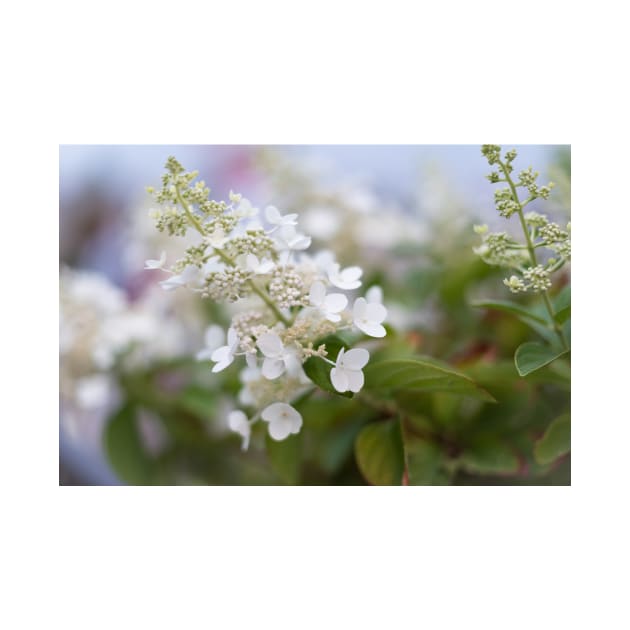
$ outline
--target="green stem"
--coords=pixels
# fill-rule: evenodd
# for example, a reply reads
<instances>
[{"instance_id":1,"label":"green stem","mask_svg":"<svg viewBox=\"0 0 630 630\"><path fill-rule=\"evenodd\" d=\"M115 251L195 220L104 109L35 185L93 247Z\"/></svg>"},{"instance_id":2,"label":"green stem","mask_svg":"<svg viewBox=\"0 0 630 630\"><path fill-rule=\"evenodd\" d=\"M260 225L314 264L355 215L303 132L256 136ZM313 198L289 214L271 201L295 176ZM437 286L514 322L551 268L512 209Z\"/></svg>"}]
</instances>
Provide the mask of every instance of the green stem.
<instances>
[{"instance_id":1,"label":"green stem","mask_svg":"<svg viewBox=\"0 0 630 630\"><path fill-rule=\"evenodd\" d=\"M523 206L519 199L516 187L505 164L499 160L498 162L504 173L507 182L511 190L513 199L517 203L518 207L517 211L524 235L532 266L537 266L538 264L534 246L523 214ZM561 342L564 349L569 349L569 347L562 328L556 320L552 304L546 291L542 292L546 309L551 319L553 327Z\"/></svg>"}]
</instances>

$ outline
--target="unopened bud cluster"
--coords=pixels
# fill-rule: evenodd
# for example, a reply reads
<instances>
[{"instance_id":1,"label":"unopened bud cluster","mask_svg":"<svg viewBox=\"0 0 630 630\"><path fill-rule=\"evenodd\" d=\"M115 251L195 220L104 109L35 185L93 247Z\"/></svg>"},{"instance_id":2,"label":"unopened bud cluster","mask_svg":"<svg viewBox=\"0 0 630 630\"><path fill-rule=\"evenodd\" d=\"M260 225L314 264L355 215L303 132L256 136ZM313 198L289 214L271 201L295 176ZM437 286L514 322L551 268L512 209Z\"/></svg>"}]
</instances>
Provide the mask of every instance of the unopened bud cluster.
<instances>
[{"instance_id":1,"label":"unopened bud cluster","mask_svg":"<svg viewBox=\"0 0 630 630\"><path fill-rule=\"evenodd\" d=\"M571 258L570 223L564 229L557 223L550 221L546 215L535 212L522 212L526 205L537 198L548 199L554 183L539 187L536 181L539 174L530 167L519 172L516 178L512 178L513 163L517 155L516 150L507 151L502 158L500 145L482 145L482 152L490 165L498 167L487 176L491 183L506 183L508 187L502 187L494 192L496 210L502 217L509 218L517 213L524 231L525 243L519 242L504 232L490 233L487 226L475 226L475 232L482 237L482 244L474 248L474 252L489 264L513 269L516 273L505 279L504 283L513 293L529 291L542 292L552 287L551 274L561 268ZM541 248L547 250L546 262L539 262L536 252ZM526 197L522 200L518 193L519 188L527 191Z\"/></svg>"}]
</instances>

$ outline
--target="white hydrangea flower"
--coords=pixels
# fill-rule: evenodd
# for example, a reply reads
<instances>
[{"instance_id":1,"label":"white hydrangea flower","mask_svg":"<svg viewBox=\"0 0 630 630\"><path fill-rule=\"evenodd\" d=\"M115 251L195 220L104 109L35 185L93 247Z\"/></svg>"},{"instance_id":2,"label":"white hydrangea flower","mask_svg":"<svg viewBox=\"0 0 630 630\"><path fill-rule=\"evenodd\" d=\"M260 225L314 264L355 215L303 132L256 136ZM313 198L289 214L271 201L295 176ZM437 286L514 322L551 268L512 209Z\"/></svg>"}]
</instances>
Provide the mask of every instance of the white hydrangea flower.
<instances>
[{"instance_id":1,"label":"white hydrangea flower","mask_svg":"<svg viewBox=\"0 0 630 630\"><path fill-rule=\"evenodd\" d=\"M228 425L231 430L241 435L243 439L241 448L244 451L248 449L251 433L251 425L245 413L240 410L233 410L228 415Z\"/></svg>"},{"instance_id":2,"label":"white hydrangea flower","mask_svg":"<svg viewBox=\"0 0 630 630\"><path fill-rule=\"evenodd\" d=\"M162 251L159 259L149 259L145 261L144 269L161 269L164 267L166 260L166 252Z\"/></svg>"},{"instance_id":3,"label":"white hydrangea flower","mask_svg":"<svg viewBox=\"0 0 630 630\"><path fill-rule=\"evenodd\" d=\"M281 249L292 251L309 249L312 240L311 237L297 232L292 225L286 225L281 228L279 237L278 238L278 243Z\"/></svg>"},{"instance_id":4,"label":"white hydrangea flower","mask_svg":"<svg viewBox=\"0 0 630 630\"><path fill-rule=\"evenodd\" d=\"M223 345L225 338L225 333L222 327L215 324L213 324L206 329L204 336L205 347L197 353L196 357L198 361L204 361L211 360L212 355L217 349Z\"/></svg>"},{"instance_id":5,"label":"white hydrangea flower","mask_svg":"<svg viewBox=\"0 0 630 630\"><path fill-rule=\"evenodd\" d=\"M364 377L362 369L367 363L369 359L369 352L363 348L351 349L346 353L343 347L339 352L335 366L330 372L331 382L337 391L342 392L351 391L355 393L360 391L364 383Z\"/></svg>"},{"instance_id":6,"label":"white hydrangea flower","mask_svg":"<svg viewBox=\"0 0 630 630\"><path fill-rule=\"evenodd\" d=\"M290 349L285 348L280 338L276 333L270 332L260 335L257 340L257 344L261 351L265 357L262 367L262 373L265 378L272 380L277 378L287 370L293 369L297 360L294 352Z\"/></svg>"},{"instance_id":7,"label":"white hydrangea flower","mask_svg":"<svg viewBox=\"0 0 630 630\"><path fill-rule=\"evenodd\" d=\"M246 268L255 274L259 275L263 275L268 273L274 269L275 265L273 261L266 259L259 260L258 257L253 254L248 254L246 257Z\"/></svg>"},{"instance_id":8,"label":"white hydrangea flower","mask_svg":"<svg viewBox=\"0 0 630 630\"><path fill-rule=\"evenodd\" d=\"M303 423L302 415L289 404L282 402L275 402L268 406L262 411L261 418L269 424L268 430L271 438L277 441L281 441L287 438L291 434L295 434L299 433Z\"/></svg>"},{"instance_id":9,"label":"white hydrangea flower","mask_svg":"<svg viewBox=\"0 0 630 630\"><path fill-rule=\"evenodd\" d=\"M297 219L298 215L295 213L287 214L283 216L275 206L271 205L266 207L265 212L265 217L269 223L276 227L287 226L293 226L297 225Z\"/></svg>"},{"instance_id":10,"label":"white hydrangea flower","mask_svg":"<svg viewBox=\"0 0 630 630\"><path fill-rule=\"evenodd\" d=\"M239 339L237 333L233 328L229 328L227 335L227 345L219 347L212 354L210 359L216 363L211 372L217 372L221 371L230 365L234 360L236 351L239 344Z\"/></svg>"},{"instance_id":11,"label":"white hydrangea flower","mask_svg":"<svg viewBox=\"0 0 630 630\"><path fill-rule=\"evenodd\" d=\"M345 295L338 293L334 293L327 295L325 286L322 282L318 281L311 286L309 297L310 303L321 311L326 319L332 322L339 322L341 319L340 312L347 306L348 300Z\"/></svg>"},{"instance_id":12,"label":"white hydrangea flower","mask_svg":"<svg viewBox=\"0 0 630 630\"><path fill-rule=\"evenodd\" d=\"M188 265L182 272L181 274L175 275L159 283L162 288L167 291L171 291L181 287L197 283L200 276L200 269L194 265Z\"/></svg>"},{"instance_id":13,"label":"white hydrangea flower","mask_svg":"<svg viewBox=\"0 0 630 630\"><path fill-rule=\"evenodd\" d=\"M383 305L377 302L367 302L365 298L360 297L355 300L353 308L353 322L356 327L367 335L374 337L384 337L386 334L386 330L381 324L385 319L387 315L387 310Z\"/></svg>"},{"instance_id":14,"label":"white hydrangea flower","mask_svg":"<svg viewBox=\"0 0 630 630\"><path fill-rule=\"evenodd\" d=\"M362 283L360 279L363 273L362 269L357 266L348 267L341 270L339 263L333 263L328 269L328 278L332 285L343 290L352 290L360 287Z\"/></svg>"}]
</instances>

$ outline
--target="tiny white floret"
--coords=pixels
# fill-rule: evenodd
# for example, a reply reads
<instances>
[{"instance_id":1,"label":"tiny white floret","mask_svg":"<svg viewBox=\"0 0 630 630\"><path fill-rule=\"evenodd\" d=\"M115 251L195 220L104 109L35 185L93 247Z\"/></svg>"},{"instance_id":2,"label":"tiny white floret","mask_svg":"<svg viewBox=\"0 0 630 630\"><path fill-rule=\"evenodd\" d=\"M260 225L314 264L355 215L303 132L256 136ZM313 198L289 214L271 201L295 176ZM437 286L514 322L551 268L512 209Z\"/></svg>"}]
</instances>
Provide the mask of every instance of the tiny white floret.
<instances>
[{"instance_id":1,"label":"tiny white floret","mask_svg":"<svg viewBox=\"0 0 630 630\"><path fill-rule=\"evenodd\" d=\"M296 434L300 431L303 421L301 414L289 404L281 402L275 402L268 406L262 411L261 418L265 421L269 423L269 434L273 440L280 441L285 439L291 434Z\"/></svg>"},{"instance_id":2,"label":"tiny white floret","mask_svg":"<svg viewBox=\"0 0 630 630\"><path fill-rule=\"evenodd\" d=\"M347 306L348 300L345 295L338 293L334 293L327 295L325 286L322 282L318 281L311 286L309 297L310 303L321 311L326 319L332 322L339 322L341 319L340 312Z\"/></svg>"},{"instance_id":3,"label":"tiny white floret","mask_svg":"<svg viewBox=\"0 0 630 630\"><path fill-rule=\"evenodd\" d=\"M362 269L357 266L353 266L341 269L339 263L333 263L328 269L328 278L332 285L343 290L352 290L360 287L362 283L360 279L363 273Z\"/></svg>"},{"instance_id":4,"label":"tiny white floret","mask_svg":"<svg viewBox=\"0 0 630 630\"><path fill-rule=\"evenodd\" d=\"M364 383L364 377L362 369L367 363L369 359L369 352L363 348L351 349L347 353L343 347L339 352L335 366L330 372L331 382L337 391L343 393L347 391L351 391L355 393L360 391Z\"/></svg>"},{"instance_id":5,"label":"tiny white floret","mask_svg":"<svg viewBox=\"0 0 630 630\"><path fill-rule=\"evenodd\" d=\"M384 337L386 334L386 329L381 325L387 315L387 310L381 303L375 302L367 302L365 298L360 297L355 300L353 308L353 322L356 327L367 335L374 337Z\"/></svg>"},{"instance_id":6,"label":"tiny white floret","mask_svg":"<svg viewBox=\"0 0 630 630\"><path fill-rule=\"evenodd\" d=\"M162 251L159 259L149 259L145 261L144 269L162 269L166 261L166 252Z\"/></svg>"},{"instance_id":7,"label":"tiny white floret","mask_svg":"<svg viewBox=\"0 0 630 630\"><path fill-rule=\"evenodd\" d=\"M270 205L265 208L265 217L269 223L276 227L283 226L293 226L297 225L297 219L298 215L294 213L283 215L280 212L275 206Z\"/></svg>"},{"instance_id":8,"label":"tiny white floret","mask_svg":"<svg viewBox=\"0 0 630 630\"><path fill-rule=\"evenodd\" d=\"M215 364L211 370L215 373L221 371L230 365L234 360L236 351L239 344L239 339L237 333L233 328L229 328L227 336L227 345L217 348L211 355L211 360L215 362Z\"/></svg>"}]
</instances>

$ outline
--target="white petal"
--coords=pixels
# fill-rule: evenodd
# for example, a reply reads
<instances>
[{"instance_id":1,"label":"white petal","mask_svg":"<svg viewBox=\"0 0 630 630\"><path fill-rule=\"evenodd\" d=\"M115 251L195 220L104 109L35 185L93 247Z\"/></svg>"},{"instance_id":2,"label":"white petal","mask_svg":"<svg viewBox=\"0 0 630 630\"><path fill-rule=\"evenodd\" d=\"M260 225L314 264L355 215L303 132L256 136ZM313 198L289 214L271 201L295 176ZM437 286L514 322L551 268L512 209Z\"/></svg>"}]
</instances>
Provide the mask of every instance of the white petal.
<instances>
[{"instance_id":1,"label":"white petal","mask_svg":"<svg viewBox=\"0 0 630 630\"><path fill-rule=\"evenodd\" d=\"M274 420L269 423L269 436L276 441L281 441L287 438L291 433L291 429L292 427L291 422L286 419L282 418Z\"/></svg>"},{"instance_id":2,"label":"white petal","mask_svg":"<svg viewBox=\"0 0 630 630\"><path fill-rule=\"evenodd\" d=\"M386 336L386 329L380 324L365 320L359 320L354 322L357 327L358 328L367 335L373 337L377 338L381 338Z\"/></svg>"},{"instance_id":3,"label":"white petal","mask_svg":"<svg viewBox=\"0 0 630 630\"><path fill-rule=\"evenodd\" d=\"M230 346L221 346L212 352L211 356L211 360L217 362L222 362L227 361L230 357L234 358Z\"/></svg>"},{"instance_id":4,"label":"white petal","mask_svg":"<svg viewBox=\"0 0 630 630\"><path fill-rule=\"evenodd\" d=\"M196 354L196 359L199 361L206 361L211 360L214 350L213 350L209 348L204 348Z\"/></svg>"},{"instance_id":5,"label":"white petal","mask_svg":"<svg viewBox=\"0 0 630 630\"><path fill-rule=\"evenodd\" d=\"M342 317L338 314L332 313L326 313L325 317L328 321L333 322L335 323L340 321Z\"/></svg>"},{"instance_id":6,"label":"white petal","mask_svg":"<svg viewBox=\"0 0 630 630\"><path fill-rule=\"evenodd\" d=\"M323 305L325 298L326 291L325 287L323 283L319 281L312 283L309 295L310 303L315 306L320 307Z\"/></svg>"},{"instance_id":7,"label":"white petal","mask_svg":"<svg viewBox=\"0 0 630 630\"><path fill-rule=\"evenodd\" d=\"M280 338L277 334L270 332L264 333L257 338L257 345L265 356L273 358L280 356L284 349L284 347Z\"/></svg>"},{"instance_id":8,"label":"white petal","mask_svg":"<svg viewBox=\"0 0 630 630\"><path fill-rule=\"evenodd\" d=\"M369 321L380 324L383 320L384 321L387 315L387 310L382 304L378 303L368 303L366 309L365 316Z\"/></svg>"},{"instance_id":9,"label":"white petal","mask_svg":"<svg viewBox=\"0 0 630 630\"><path fill-rule=\"evenodd\" d=\"M282 217L278 209L274 206L266 206L265 212L265 216L268 222L275 225L279 225L282 221Z\"/></svg>"},{"instance_id":10,"label":"white petal","mask_svg":"<svg viewBox=\"0 0 630 630\"><path fill-rule=\"evenodd\" d=\"M358 370L346 370L345 373L348 379L348 389L355 393L360 391L364 384L364 376L362 371Z\"/></svg>"},{"instance_id":11,"label":"white petal","mask_svg":"<svg viewBox=\"0 0 630 630\"><path fill-rule=\"evenodd\" d=\"M231 355L225 359L224 360L217 363L213 366L212 371L213 373L217 373L223 370L229 366L234 360L234 357L235 356Z\"/></svg>"},{"instance_id":12,"label":"white petal","mask_svg":"<svg viewBox=\"0 0 630 630\"><path fill-rule=\"evenodd\" d=\"M221 326L214 324L208 327L205 332L204 336L204 340L206 347L211 350L214 350L224 344L225 337L225 333Z\"/></svg>"},{"instance_id":13,"label":"white petal","mask_svg":"<svg viewBox=\"0 0 630 630\"><path fill-rule=\"evenodd\" d=\"M346 296L342 294L338 293L334 293L326 296L324 300L324 309L329 313L337 313L343 310L348 304L348 300Z\"/></svg>"},{"instance_id":14,"label":"white petal","mask_svg":"<svg viewBox=\"0 0 630 630\"><path fill-rule=\"evenodd\" d=\"M331 382L337 391L342 393L348 391L349 383L348 378L344 370L340 368L332 368L330 374Z\"/></svg>"},{"instance_id":15,"label":"white petal","mask_svg":"<svg viewBox=\"0 0 630 630\"><path fill-rule=\"evenodd\" d=\"M232 410L228 415L228 425L231 430L243 435L247 430L245 428L245 424L249 430L249 423L246 415L243 411L239 410Z\"/></svg>"},{"instance_id":16,"label":"white petal","mask_svg":"<svg viewBox=\"0 0 630 630\"><path fill-rule=\"evenodd\" d=\"M355 300L353 307L353 319L357 320L364 319L367 307L367 303L364 297L360 297Z\"/></svg>"},{"instance_id":17,"label":"white petal","mask_svg":"<svg viewBox=\"0 0 630 630\"><path fill-rule=\"evenodd\" d=\"M246 257L246 265L248 269L252 271L256 271L258 268L260 264L259 260L255 255L250 253Z\"/></svg>"},{"instance_id":18,"label":"white petal","mask_svg":"<svg viewBox=\"0 0 630 630\"><path fill-rule=\"evenodd\" d=\"M285 225L297 225L297 221L298 215L297 213L289 213L291 214L287 214L282 217L282 224Z\"/></svg>"},{"instance_id":19,"label":"white petal","mask_svg":"<svg viewBox=\"0 0 630 630\"><path fill-rule=\"evenodd\" d=\"M350 370L360 370L369 362L369 352L363 348L355 348L357 349L352 349L346 352L343 358L343 366Z\"/></svg>"},{"instance_id":20,"label":"white petal","mask_svg":"<svg viewBox=\"0 0 630 630\"><path fill-rule=\"evenodd\" d=\"M252 353L248 352L245 356L248 367L252 369L257 369L257 357L256 353Z\"/></svg>"},{"instance_id":21,"label":"white petal","mask_svg":"<svg viewBox=\"0 0 630 630\"><path fill-rule=\"evenodd\" d=\"M264 274L268 273L274 269L275 265L274 261L268 260L265 260L261 261L256 271L259 274Z\"/></svg>"},{"instance_id":22,"label":"white petal","mask_svg":"<svg viewBox=\"0 0 630 630\"><path fill-rule=\"evenodd\" d=\"M363 272L361 268L357 266L351 266L353 267L348 267L342 270L341 277L344 282L354 282L358 280L362 276Z\"/></svg>"},{"instance_id":23,"label":"white petal","mask_svg":"<svg viewBox=\"0 0 630 630\"><path fill-rule=\"evenodd\" d=\"M383 299L383 292L381 287L377 285L374 285L366 292L365 297L368 303L382 303Z\"/></svg>"},{"instance_id":24,"label":"white petal","mask_svg":"<svg viewBox=\"0 0 630 630\"><path fill-rule=\"evenodd\" d=\"M180 275L177 275L170 278L159 283L162 288L167 291L171 291L184 286L185 283Z\"/></svg>"},{"instance_id":25,"label":"white petal","mask_svg":"<svg viewBox=\"0 0 630 630\"><path fill-rule=\"evenodd\" d=\"M265 378L272 380L279 377L285 370L285 364L282 360L273 358L266 358L263 362L262 369L262 373Z\"/></svg>"},{"instance_id":26,"label":"white petal","mask_svg":"<svg viewBox=\"0 0 630 630\"><path fill-rule=\"evenodd\" d=\"M301 250L308 249L310 246L312 241L311 237L303 235L299 235L289 244L291 249L296 250Z\"/></svg>"}]
</instances>

